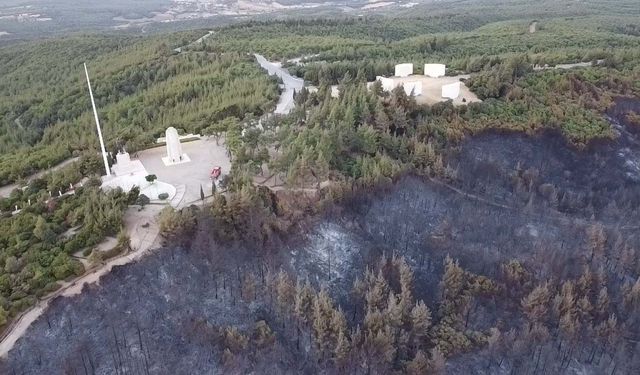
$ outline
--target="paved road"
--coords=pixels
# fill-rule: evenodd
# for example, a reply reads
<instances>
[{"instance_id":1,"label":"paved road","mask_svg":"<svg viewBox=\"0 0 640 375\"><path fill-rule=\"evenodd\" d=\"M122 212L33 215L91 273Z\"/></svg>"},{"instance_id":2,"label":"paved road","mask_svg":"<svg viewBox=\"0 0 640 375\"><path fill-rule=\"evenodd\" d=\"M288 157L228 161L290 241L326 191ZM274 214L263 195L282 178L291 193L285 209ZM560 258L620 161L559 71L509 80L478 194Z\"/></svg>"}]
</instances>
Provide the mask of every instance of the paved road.
<instances>
[{"instance_id":1,"label":"paved road","mask_svg":"<svg viewBox=\"0 0 640 375\"><path fill-rule=\"evenodd\" d=\"M294 98L294 93L301 90L304 86L304 80L300 78L292 76L286 69L282 68L279 64L270 62L263 56L258 54L254 54L261 67L267 71L269 75L275 75L283 81L284 86L284 90L281 95L278 103L274 112L276 114L287 114L295 107Z\"/></svg>"}]
</instances>

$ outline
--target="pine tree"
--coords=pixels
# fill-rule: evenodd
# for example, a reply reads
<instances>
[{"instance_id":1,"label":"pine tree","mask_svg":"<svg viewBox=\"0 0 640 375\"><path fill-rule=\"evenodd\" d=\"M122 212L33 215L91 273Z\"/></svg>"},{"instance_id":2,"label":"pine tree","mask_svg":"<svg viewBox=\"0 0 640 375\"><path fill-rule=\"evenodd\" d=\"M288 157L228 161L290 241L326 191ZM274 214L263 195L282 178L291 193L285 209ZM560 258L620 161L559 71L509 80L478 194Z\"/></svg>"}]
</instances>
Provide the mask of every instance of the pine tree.
<instances>
[{"instance_id":1,"label":"pine tree","mask_svg":"<svg viewBox=\"0 0 640 375\"><path fill-rule=\"evenodd\" d=\"M574 316L568 312L561 316L559 327L561 332L565 338L572 341L577 337L577 333L579 330L579 322L575 320Z\"/></svg>"},{"instance_id":2,"label":"pine tree","mask_svg":"<svg viewBox=\"0 0 640 375\"><path fill-rule=\"evenodd\" d=\"M388 297L387 309L385 311L385 317L388 323L392 328L397 329L402 325L402 318L403 314L402 309L398 302L398 299L395 294L391 292Z\"/></svg>"},{"instance_id":3,"label":"pine tree","mask_svg":"<svg viewBox=\"0 0 640 375\"><path fill-rule=\"evenodd\" d=\"M576 304L577 308L578 316L583 325L589 327L592 322L592 315L593 307L591 303L585 295L584 297L580 298Z\"/></svg>"},{"instance_id":4,"label":"pine tree","mask_svg":"<svg viewBox=\"0 0 640 375\"><path fill-rule=\"evenodd\" d=\"M464 270L459 266L458 261L454 261L448 254L444 262L445 270L440 285L441 295L443 299L449 300L453 300L460 295L464 286Z\"/></svg>"},{"instance_id":5,"label":"pine tree","mask_svg":"<svg viewBox=\"0 0 640 375\"><path fill-rule=\"evenodd\" d=\"M431 358L429 363L430 373L435 375L444 373L446 363L446 359L442 352L436 347L431 350Z\"/></svg>"},{"instance_id":6,"label":"pine tree","mask_svg":"<svg viewBox=\"0 0 640 375\"><path fill-rule=\"evenodd\" d=\"M347 324L345 316L343 312L339 306L338 309L331 308L331 323L330 327L331 335L332 339L337 342L338 336L340 332L346 332L347 328Z\"/></svg>"},{"instance_id":7,"label":"pine tree","mask_svg":"<svg viewBox=\"0 0 640 375\"><path fill-rule=\"evenodd\" d=\"M587 236L589 243L589 247L591 251L591 260L595 257L603 257L604 255L606 240L607 240L603 225L599 223L587 227Z\"/></svg>"},{"instance_id":8,"label":"pine tree","mask_svg":"<svg viewBox=\"0 0 640 375\"><path fill-rule=\"evenodd\" d=\"M405 258L401 258L396 261L400 278L400 295L399 304L402 311L402 316L404 321L407 322L411 318L410 316L413 303L412 289L413 285L413 272L410 267L406 262Z\"/></svg>"},{"instance_id":9,"label":"pine tree","mask_svg":"<svg viewBox=\"0 0 640 375\"><path fill-rule=\"evenodd\" d=\"M291 308L294 301L295 291L290 279L286 273L281 269L278 274L276 278L276 282L275 286L277 298L278 308L281 313L284 316L285 313L289 312Z\"/></svg>"},{"instance_id":10,"label":"pine tree","mask_svg":"<svg viewBox=\"0 0 640 375\"><path fill-rule=\"evenodd\" d=\"M611 314L608 319L604 321L596 327L596 332L601 341L604 346L612 346L615 344L618 337L618 333L619 327L618 328L617 318L615 314Z\"/></svg>"},{"instance_id":11,"label":"pine tree","mask_svg":"<svg viewBox=\"0 0 640 375\"><path fill-rule=\"evenodd\" d=\"M314 298L313 291L307 279L303 285L298 279L296 286L295 300L294 311L296 315L302 322L307 323L311 321L311 315L313 308Z\"/></svg>"},{"instance_id":12,"label":"pine tree","mask_svg":"<svg viewBox=\"0 0 640 375\"><path fill-rule=\"evenodd\" d=\"M430 364L428 359L425 354L422 350L418 350L415 356L407 365L407 374L412 375L421 375L428 374L430 369Z\"/></svg>"},{"instance_id":13,"label":"pine tree","mask_svg":"<svg viewBox=\"0 0 640 375\"><path fill-rule=\"evenodd\" d=\"M367 310L376 309L383 309L386 301L386 297L388 292L388 284L381 270L379 270L374 282L369 284L369 288L366 293L365 298L367 302Z\"/></svg>"},{"instance_id":14,"label":"pine tree","mask_svg":"<svg viewBox=\"0 0 640 375\"><path fill-rule=\"evenodd\" d=\"M313 306L313 327L315 335L315 344L321 359L325 359L326 352L330 349L331 343L331 331L330 327L332 315L331 314L332 308L330 298L327 293L326 290L322 289L315 298Z\"/></svg>"},{"instance_id":15,"label":"pine tree","mask_svg":"<svg viewBox=\"0 0 640 375\"><path fill-rule=\"evenodd\" d=\"M550 298L550 294L547 282L538 286L531 291L526 297L521 300L521 305L526 316L531 324L544 321L547 314Z\"/></svg>"},{"instance_id":16,"label":"pine tree","mask_svg":"<svg viewBox=\"0 0 640 375\"><path fill-rule=\"evenodd\" d=\"M573 282L569 280L570 281L565 281L562 285L561 291L557 294L553 301L553 309L554 315L558 320L563 318L568 319L573 320L575 313L575 303L576 301L574 291L574 286ZM567 318L564 316L568 316Z\"/></svg>"},{"instance_id":17,"label":"pine tree","mask_svg":"<svg viewBox=\"0 0 640 375\"><path fill-rule=\"evenodd\" d=\"M431 313L429 309L424 302L421 300L416 303L411 312L412 330L412 335L414 339L413 346L414 344L414 348L420 348L425 344L425 340L428 336L431 325Z\"/></svg>"},{"instance_id":18,"label":"pine tree","mask_svg":"<svg viewBox=\"0 0 640 375\"><path fill-rule=\"evenodd\" d=\"M342 367L346 362L348 358L350 350L350 346L349 341L346 335L344 330L340 330L338 333L337 342L334 351L334 358L335 362L338 367Z\"/></svg>"}]
</instances>

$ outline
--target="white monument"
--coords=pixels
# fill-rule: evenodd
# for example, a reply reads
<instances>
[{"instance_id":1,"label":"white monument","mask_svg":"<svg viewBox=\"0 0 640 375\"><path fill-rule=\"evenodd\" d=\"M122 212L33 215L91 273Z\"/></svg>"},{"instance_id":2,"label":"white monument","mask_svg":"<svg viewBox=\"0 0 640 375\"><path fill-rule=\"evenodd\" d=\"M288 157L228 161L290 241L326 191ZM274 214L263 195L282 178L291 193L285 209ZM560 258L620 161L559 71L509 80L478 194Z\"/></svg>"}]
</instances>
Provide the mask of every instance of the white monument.
<instances>
[{"instance_id":1,"label":"white monument","mask_svg":"<svg viewBox=\"0 0 640 375\"><path fill-rule=\"evenodd\" d=\"M405 92L408 96L421 96L422 94L422 82L420 81L410 81L412 82L407 82L403 83L403 87Z\"/></svg>"},{"instance_id":2,"label":"white monument","mask_svg":"<svg viewBox=\"0 0 640 375\"><path fill-rule=\"evenodd\" d=\"M442 86L442 95L441 93L442 98L452 99L456 99L460 94L460 87L461 83L459 82L453 82L455 83L447 84Z\"/></svg>"},{"instance_id":3,"label":"white monument","mask_svg":"<svg viewBox=\"0 0 640 375\"><path fill-rule=\"evenodd\" d=\"M177 130L173 127L169 127L166 131L165 136L166 142L167 156L162 158L163 162L167 166L189 162L190 160L187 154L183 154L180 139Z\"/></svg>"},{"instance_id":4,"label":"white monument","mask_svg":"<svg viewBox=\"0 0 640 375\"><path fill-rule=\"evenodd\" d=\"M399 64L395 66L395 76L398 77L407 77L413 74L413 64L411 63L405 63L403 64Z\"/></svg>"},{"instance_id":5,"label":"white monument","mask_svg":"<svg viewBox=\"0 0 640 375\"><path fill-rule=\"evenodd\" d=\"M436 78L440 77L445 76L446 65L442 64L425 64L424 67L424 75L429 77Z\"/></svg>"}]
</instances>

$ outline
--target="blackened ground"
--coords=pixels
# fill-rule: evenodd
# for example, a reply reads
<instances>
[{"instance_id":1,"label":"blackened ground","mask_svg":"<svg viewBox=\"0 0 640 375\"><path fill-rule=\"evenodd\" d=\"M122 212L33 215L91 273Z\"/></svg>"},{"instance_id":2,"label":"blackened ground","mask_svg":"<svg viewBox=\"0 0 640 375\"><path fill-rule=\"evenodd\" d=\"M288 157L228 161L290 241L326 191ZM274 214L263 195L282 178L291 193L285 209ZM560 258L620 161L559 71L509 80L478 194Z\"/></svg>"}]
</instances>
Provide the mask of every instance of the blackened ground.
<instances>
[{"instance_id":1,"label":"blackened ground","mask_svg":"<svg viewBox=\"0 0 640 375\"><path fill-rule=\"evenodd\" d=\"M232 325L248 331L257 320L265 319L277 333L279 344L269 352L251 358L256 373L318 373L317 364L309 360L308 346L297 347L292 336L280 331L277 318L260 297L249 301L240 297L239 274L253 273L259 281L267 271L282 267L300 278L309 278L316 286L325 285L351 318L353 309L349 293L353 279L382 254L402 254L415 269L415 294L435 311L443 258L450 253L467 270L495 278L501 263L515 258L525 263L537 279L576 277L588 259L586 229L597 223L603 224L609 238L622 240L628 245L639 249L638 226L640 194L636 164L640 154L637 137L611 118L620 135L615 141L597 144L586 150L571 150L557 135L547 134L532 138L521 135L487 134L470 139L449 155L448 162L459 170L455 182L428 181L417 177L406 177L388 189L353 202L340 216L319 219L304 235L282 239L280 247L264 254L248 247L220 247L210 238L207 220L201 220L199 232L187 246L173 246L158 251L136 263L119 268L78 296L56 300L47 312L20 339L4 364L4 373L27 374L85 373L90 374L134 373L167 374L223 373L221 353L201 327ZM517 326L520 318L500 300L477 304L468 324L476 330L486 330L498 323ZM508 373L514 369L508 359L499 365L485 361L485 352L475 352L449 359L449 373ZM616 280L637 279L638 266L623 270L612 266L606 270ZM578 356L571 368L576 373L598 373L601 368L585 365ZM548 373L554 373L558 365L550 354L545 365ZM633 373L631 365L620 364L616 373ZM608 253L617 241L607 241Z\"/></svg>"}]
</instances>

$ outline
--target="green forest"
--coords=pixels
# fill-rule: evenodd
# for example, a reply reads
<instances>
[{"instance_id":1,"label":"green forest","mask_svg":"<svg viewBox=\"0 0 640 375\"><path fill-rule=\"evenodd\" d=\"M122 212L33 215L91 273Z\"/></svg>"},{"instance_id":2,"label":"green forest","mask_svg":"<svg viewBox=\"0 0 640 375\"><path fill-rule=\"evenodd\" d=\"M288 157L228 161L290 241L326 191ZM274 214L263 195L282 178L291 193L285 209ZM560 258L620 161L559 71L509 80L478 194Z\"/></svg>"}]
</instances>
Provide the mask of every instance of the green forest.
<instances>
[{"instance_id":1,"label":"green forest","mask_svg":"<svg viewBox=\"0 0 640 375\"><path fill-rule=\"evenodd\" d=\"M151 145L167 127L173 126L181 131L197 133L208 126L229 116L243 117L248 113L260 115L275 102L277 95L275 83L261 72L248 57L237 54L176 53L174 49L198 37L200 31L153 38L114 36L80 36L13 46L0 50L0 71L7 72L0 83L0 184L6 184L58 163L81 152L98 149L94 123L82 63L87 62L108 148L113 151L122 146L132 152Z\"/></svg>"},{"instance_id":2,"label":"green forest","mask_svg":"<svg viewBox=\"0 0 640 375\"><path fill-rule=\"evenodd\" d=\"M86 249L88 256L93 246L99 243L108 235L116 236L120 232L124 211L128 204L134 202L137 196L128 195L116 190L105 193L100 192L100 180L94 176L101 170L100 160L92 153L56 171L30 181L25 189L15 189L9 197L0 199L0 248L0 326L5 324L9 316L13 316L35 303L37 297L41 297L59 287L58 281L84 273L84 267L73 254ZM119 240L124 244L125 239L120 236ZM11 213L17 207L19 212Z\"/></svg>"}]
</instances>

